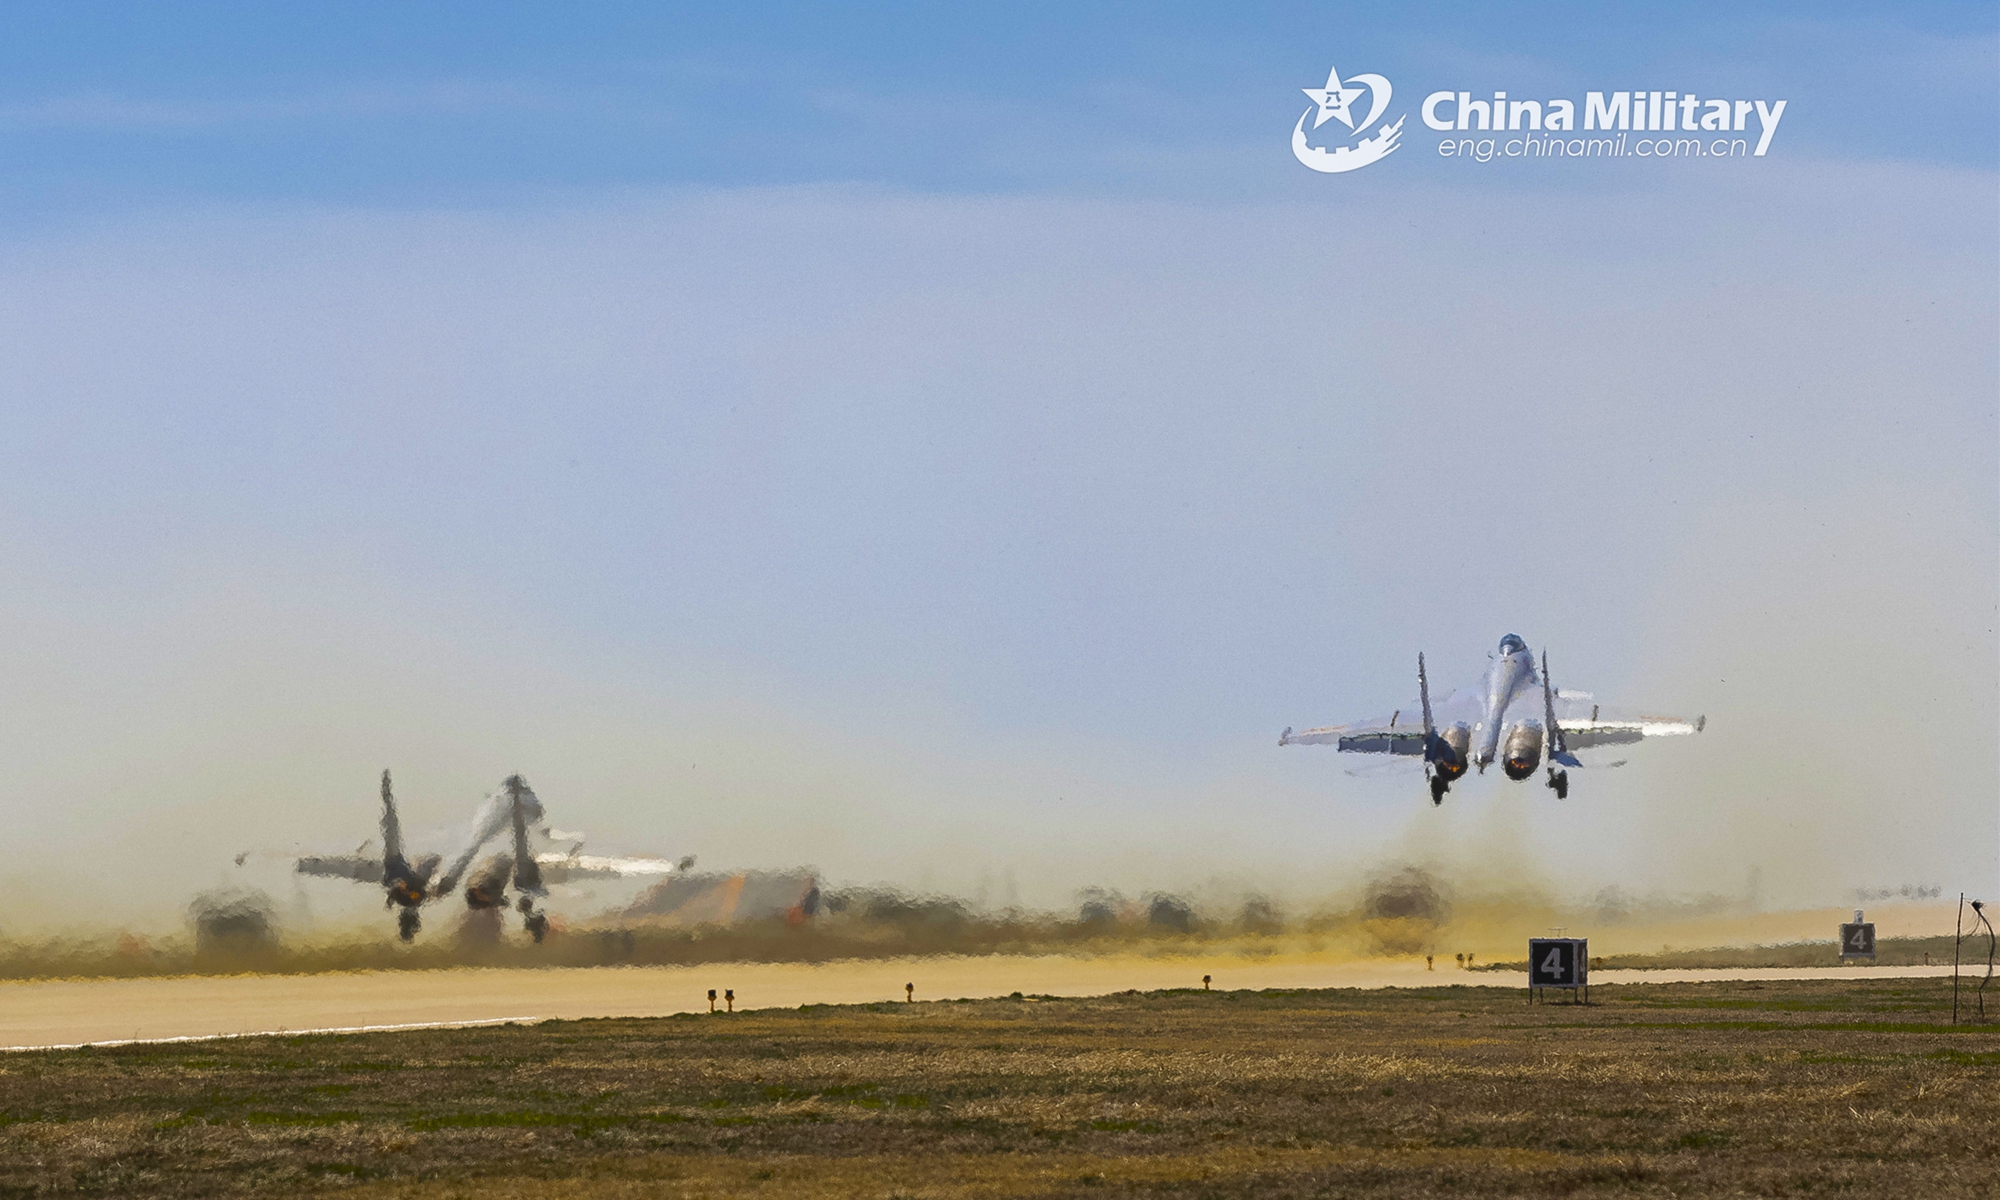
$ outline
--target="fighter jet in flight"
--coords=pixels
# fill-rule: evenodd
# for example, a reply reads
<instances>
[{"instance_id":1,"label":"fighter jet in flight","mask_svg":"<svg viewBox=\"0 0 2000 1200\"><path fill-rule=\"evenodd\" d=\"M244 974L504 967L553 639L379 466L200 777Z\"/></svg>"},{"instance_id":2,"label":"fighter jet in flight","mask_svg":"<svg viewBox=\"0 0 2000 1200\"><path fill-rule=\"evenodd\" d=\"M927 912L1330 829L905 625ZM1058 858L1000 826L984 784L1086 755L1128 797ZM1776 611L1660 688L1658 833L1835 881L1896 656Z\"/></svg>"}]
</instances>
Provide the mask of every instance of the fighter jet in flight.
<instances>
[{"instance_id":1,"label":"fighter jet in flight","mask_svg":"<svg viewBox=\"0 0 2000 1200\"><path fill-rule=\"evenodd\" d=\"M525 930L540 943L549 924L536 903L547 895L547 887L580 880L668 874L691 867L694 859L627 858L582 854L582 840L574 835L562 835L543 824L544 805L521 775L511 775L482 802L448 863L437 853L408 857L389 774L385 769L381 782L383 855L367 855L367 842L352 855L304 856L295 861L296 873L377 883L385 890L385 907L399 907L399 935L410 942L421 927L420 907L451 896L463 881L465 901L471 910L505 908L510 877ZM530 834L539 840L576 839L568 851L534 852ZM508 831L512 847L474 864L483 848Z\"/></svg>"},{"instance_id":2,"label":"fighter jet in flight","mask_svg":"<svg viewBox=\"0 0 2000 1200\"><path fill-rule=\"evenodd\" d=\"M1574 752L1596 747L1629 744L1648 738L1701 733L1706 717L1693 719L1642 715L1601 707L1590 693L1561 691L1550 684L1545 651L1538 674L1534 657L1520 637L1505 635L1481 683L1453 690L1432 701L1423 655L1418 656L1419 699L1381 719L1280 734L1280 746L1330 744L1346 752L1421 757L1434 806L1471 766L1481 773L1498 758L1507 777L1518 782L1534 774L1546 751L1548 762L1546 785L1561 799L1568 795L1568 768L1584 766Z\"/></svg>"}]
</instances>

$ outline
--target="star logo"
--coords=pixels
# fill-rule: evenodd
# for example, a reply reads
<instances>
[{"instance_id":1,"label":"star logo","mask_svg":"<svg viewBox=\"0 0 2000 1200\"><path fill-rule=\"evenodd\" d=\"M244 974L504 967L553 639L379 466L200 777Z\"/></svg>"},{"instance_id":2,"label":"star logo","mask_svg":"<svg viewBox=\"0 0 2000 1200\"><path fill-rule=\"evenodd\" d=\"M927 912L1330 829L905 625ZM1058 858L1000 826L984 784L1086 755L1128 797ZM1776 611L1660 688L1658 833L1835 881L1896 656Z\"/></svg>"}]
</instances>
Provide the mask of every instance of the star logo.
<instances>
[{"instance_id":1,"label":"star logo","mask_svg":"<svg viewBox=\"0 0 2000 1200\"><path fill-rule=\"evenodd\" d=\"M1400 117L1368 135L1387 107L1394 92L1389 80L1380 74L1359 73L1344 81L1336 68L1330 69L1325 87L1301 89L1314 103L1299 119L1291 136L1294 155L1302 165L1317 172L1333 174L1349 172L1374 163L1397 149L1404 120ZM1309 117L1315 131L1330 120L1337 120L1349 130L1348 144L1316 145L1309 139L1306 124ZM1354 107L1364 94L1369 98L1365 115Z\"/></svg>"},{"instance_id":2,"label":"star logo","mask_svg":"<svg viewBox=\"0 0 2000 1200\"><path fill-rule=\"evenodd\" d=\"M1354 119L1348 108L1353 101L1363 95L1367 89L1347 86L1341 81L1336 67L1330 70L1325 88L1307 88L1301 89L1319 108L1312 127L1316 130L1329 119L1337 119L1353 131Z\"/></svg>"}]
</instances>

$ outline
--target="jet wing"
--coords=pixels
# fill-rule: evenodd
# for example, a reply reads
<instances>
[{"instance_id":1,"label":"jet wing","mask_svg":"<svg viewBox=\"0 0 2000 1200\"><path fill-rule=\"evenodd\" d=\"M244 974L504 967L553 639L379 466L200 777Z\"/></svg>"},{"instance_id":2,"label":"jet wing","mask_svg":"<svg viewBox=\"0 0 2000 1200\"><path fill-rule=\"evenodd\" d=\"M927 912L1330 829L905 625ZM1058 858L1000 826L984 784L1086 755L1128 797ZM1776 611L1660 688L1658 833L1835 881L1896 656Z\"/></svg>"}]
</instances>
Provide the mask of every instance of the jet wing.
<instances>
[{"instance_id":1,"label":"jet wing","mask_svg":"<svg viewBox=\"0 0 2000 1200\"><path fill-rule=\"evenodd\" d=\"M1421 701L1413 699L1386 717L1300 731L1286 730L1280 737L1280 745L1334 745L1340 751L1421 757L1424 751L1424 734ZM1478 696L1472 688L1458 688L1432 702L1434 724L1442 728L1461 722L1473 723L1480 719Z\"/></svg>"},{"instance_id":2,"label":"jet wing","mask_svg":"<svg viewBox=\"0 0 2000 1200\"><path fill-rule=\"evenodd\" d=\"M1701 732L1705 726L1705 717L1685 718L1644 713L1634 710L1601 705L1593 694L1586 692L1565 692L1558 690L1553 697L1554 714L1571 751L1603 746L1627 745L1650 738L1690 735ZM1543 714L1538 691L1533 697L1525 693L1508 708L1508 721L1519 717L1541 724Z\"/></svg>"},{"instance_id":3,"label":"jet wing","mask_svg":"<svg viewBox=\"0 0 2000 1200\"><path fill-rule=\"evenodd\" d=\"M673 860L659 858L546 853L534 856L543 881L552 886L582 881L669 875L678 869ZM382 859L360 855L309 855L296 858L294 869L297 874L342 879L378 885L383 882L384 866Z\"/></svg>"},{"instance_id":4,"label":"jet wing","mask_svg":"<svg viewBox=\"0 0 2000 1200\"><path fill-rule=\"evenodd\" d=\"M1701 732L1705 725L1705 716L1692 719L1643 713L1633 710L1601 706L1591 697L1557 696L1556 703L1557 719L1572 750L1603 746L1629 744L1652 738L1690 735Z\"/></svg>"},{"instance_id":5,"label":"jet wing","mask_svg":"<svg viewBox=\"0 0 2000 1200\"><path fill-rule=\"evenodd\" d=\"M302 855L295 860L294 871L299 874L322 877L337 878L378 885L385 884L385 864L383 859L360 855ZM427 880L439 861L438 854L421 855L415 863L405 865L414 879Z\"/></svg>"},{"instance_id":6,"label":"jet wing","mask_svg":"<svg viewBox=\"0 0 2000 1200\"><path fill-rule=\"evenodd\" d=\"M326 855L322 856L303 856L297 859L294 870L300 874L324 877L348 879L360 882L381 884L385 875L383 859L359 855Z\"/></svg>"},{"instance_id":7,"label":"jet wing","mask_svg":"<svg viewBox=\"0 0 2000 1200\"><path fill-rule=\"evenodd\" d=\"M535 856L542 878L549 885L559 885L583 880L657 876L670 874L679 869L673 860L658 858L552 853Z\"/></svg>"},{"instance_id":8,"label":"jet wing","mask_svg":"<svg viewBox=\"0 0 2000 1200\"><path fill-rule=\"evenodd\" d=\"M1334 745L1341 751L1421 756L1425 747L1420 716L1416 722L1392 722L1382 719L1297 731L1288 729L1280 736L1279 745Z\"/></svg>"}]
</instances>

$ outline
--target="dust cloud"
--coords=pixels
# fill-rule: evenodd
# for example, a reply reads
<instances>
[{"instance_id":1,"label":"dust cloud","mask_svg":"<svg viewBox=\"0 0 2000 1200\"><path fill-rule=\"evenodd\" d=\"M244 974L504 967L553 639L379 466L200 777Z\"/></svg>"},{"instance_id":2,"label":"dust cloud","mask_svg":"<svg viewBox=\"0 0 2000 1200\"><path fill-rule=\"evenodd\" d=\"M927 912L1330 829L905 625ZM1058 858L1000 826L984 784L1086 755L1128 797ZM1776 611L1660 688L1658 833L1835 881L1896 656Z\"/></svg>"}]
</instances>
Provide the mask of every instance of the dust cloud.
<instances>
[{"instance_id":1,"label":"dust cloud","mask_svg":"<svg viewBox=\"0 0 2000 1200\"><path fill-rule=\"evenodd\" d=\"M1471 872L1453 880L1438 863L1382 865L1347 887L1299 905L1213 888L1130 896L1103 886L1081 887L1063 910L995 909L958 897L879 886L815 888L805 911L726 923L667 921L638 902L620 911L577 920L555 915L539 945L494 907L455 911L413 945L401 944L384 922L285 928L283 908L255 889L217 889L194 898L181 933L148 936L128 931L0 938L0 980L497 967L665 966L717 962L815 963L927 956L1054 955L1242 958L1305 957L1324 962L1449 958L1462 965L1519 956L1523 939L1561 929L1593 939L1593 954L1648 954L1679 950L1831 942L1842 911L1757 911L1742 897L1650 898L1607 887L1588 897L1566 897L1533 888L1494 888L1492 876ZM1948 909L1920 897L1874 914L1886 937L1940 937L1950 932Z\"/></svg>"},{"instance_id":2,"label":"dust cloud","mask_svg":"<svg viewBox=\"0 0 2000 1200\"><path fill-rule=\"evenodd\" d=\"M1511 194L1467 210L1423 191L1363 196L1330 228L1317 207L755 191L500 213L218 213L51 232L10 247L0 271L2 385L37 425L8 443L0 710L13 842L0 935L25 971L189 968L206 952L183 918L191 894L254 885L270 896L277 962L392 963L374 898L252 873L261 853L348 853L374 831L374 779L393 766L413 830L462 828L472 800L518 769L591 848L761 867L811 861L829 877L961 897L965 917L832 914L803 932L631 935L662 953L850 953L850 948L1318 938L1327 953L1493 952L1544 926L1593 927L1654 944L1769 935L1772 914L1833 911L1858 890L1994 887L2000 679L1996 680L1990 179L1886 164L1776 164L1740 182L1638 196ZM1418 779L1346 777L1347 756L1274 746L1278 729L1382 713L1413 694L1415 652L1463 683L1503 631L1550 651L1558 680L1614 702L1709 718L1702 736L1634 748L1630 767L1576 772L1569 800L1485 778L1430 809ZM604 898L574 897L550 956L624 944ZM409 957L518 953L518 929L489 921L460 939L442 918ZM1371 884L1422 869L1450 916L1368 910ZM1373 321L1326 320L1326 262L1375 288Z\"/></svg>"}]
</instances>

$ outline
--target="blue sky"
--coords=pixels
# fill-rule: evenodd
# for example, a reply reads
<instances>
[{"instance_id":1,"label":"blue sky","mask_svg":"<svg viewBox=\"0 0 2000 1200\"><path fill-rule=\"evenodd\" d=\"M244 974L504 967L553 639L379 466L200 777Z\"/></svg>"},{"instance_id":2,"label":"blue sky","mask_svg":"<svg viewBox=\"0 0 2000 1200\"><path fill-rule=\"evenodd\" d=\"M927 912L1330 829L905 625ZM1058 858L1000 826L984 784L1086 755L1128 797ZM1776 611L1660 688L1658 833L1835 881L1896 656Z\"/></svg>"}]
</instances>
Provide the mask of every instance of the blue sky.
<instances>
[{"instance_id":1,"label":"blue sky","mask_svg":"<svg viewBox=\"0 0 2000 1200\"><path fill-rule=\"evenodd\" d=\"M95 895L109 920L220 877L246 846L348 847L366 833L375 772L393 766L419 819L444 823L511 769L528 773L563 820L634 847L1059 903L1078 885L1264 887L1319 896L1393 860L1481 863L1534 876L1547 838L1584 849L1583 867L1549 886L1739 891L1754 869L1772 898L1837 905L1849 888L1991 881L1996 871L1996 327L1995 28L1987 8L1694 7L1593 23L1557 9L1363 9L733 10L321 7L13 9L0 55L0 614L18 634L0 654L0 743L27 804L19 836L116 865ZM1277 729L1372 715L1405 701L1419 648L1447 678L1471 677L1505 631L1548 647L1561 677L1619 700L1711 716L1708 733L1581 784L1566 807L1487 782L1434 813L1408 778L1349 778L1329 753L1275 748ZM1303 170L1286 139L1328 65L1390 76L1401 112L1438 87L1554 96L1640 86L1789 101L1770 156L1757 160L1474 164L1440 158L1413 114L1398 154L1347 177Z\"/></svg>"},{"instance_id":2,"label":"blue sky","mask_svg":"<svg viewBox=\"0 0 2000 1200\"><path fill-rule=\"evenodd\" d=\"M543 5L17 5L0 48L0 153L10 165L5 211L46 215L132 203L272 199L375 205L504 202L526 194L656 185L745 186L847 182L962 193L1079 191L1199 197L1311 196L1313 180L1256 151L1329 61L1390 75L1410 104L1433 86L1567 94L1640 85L1791 98L1786 154L1988 166L1999 131L1990 95L1996 44L1990 11L1979 5L1691 5L1579 15L1574 6L1213 6L747 6L593 5L559 14Z\"/></svg>"}]
</instances>

